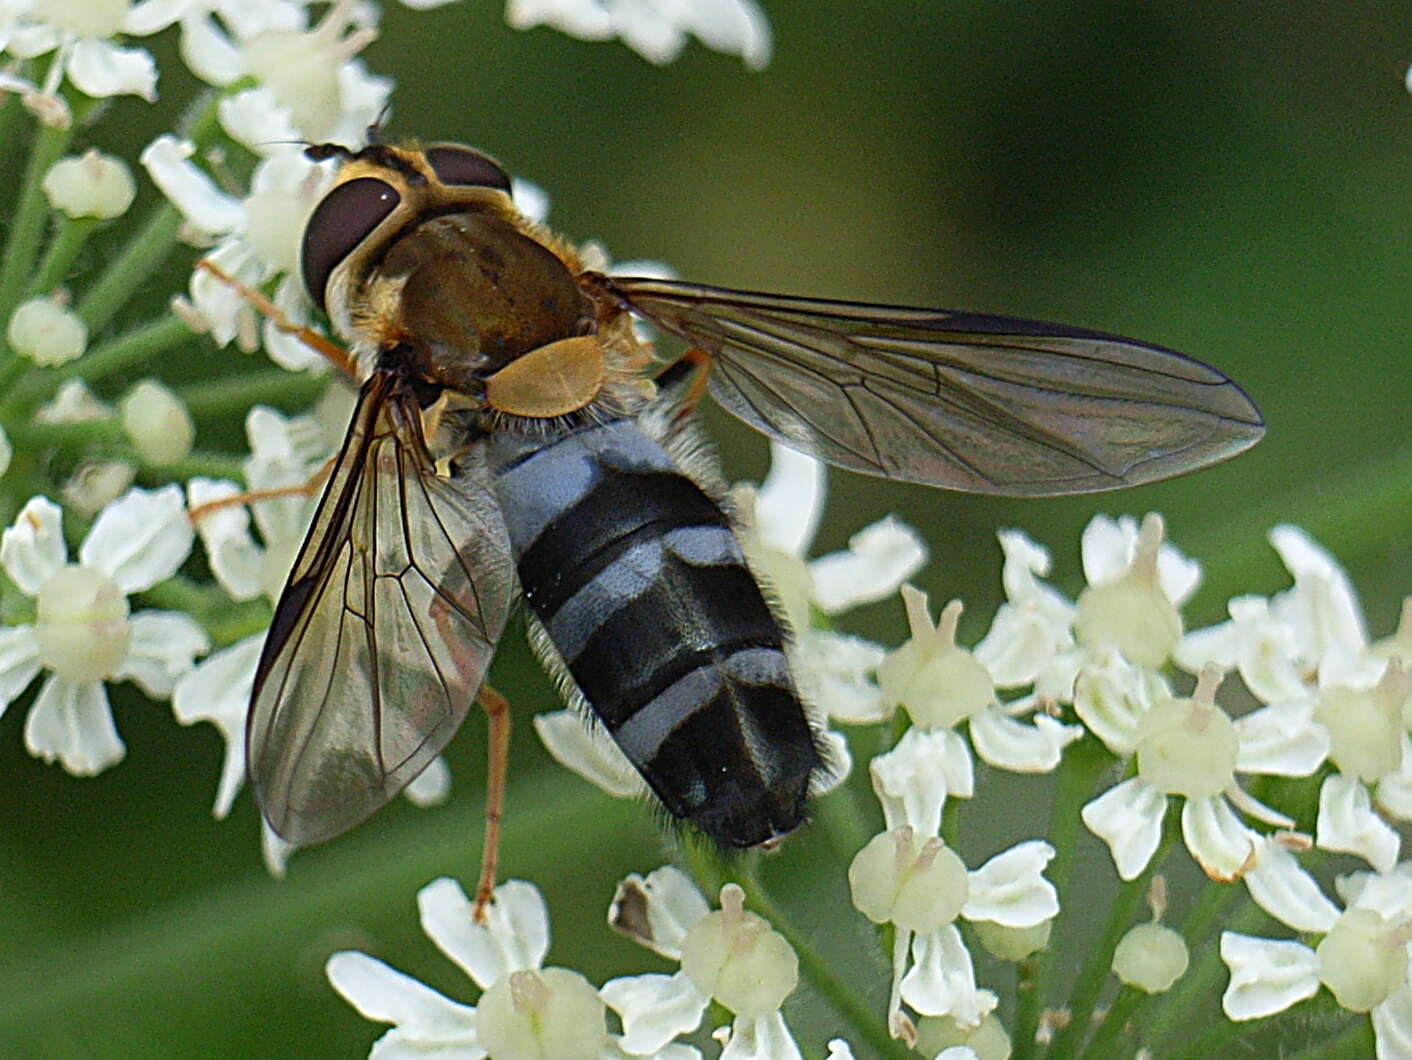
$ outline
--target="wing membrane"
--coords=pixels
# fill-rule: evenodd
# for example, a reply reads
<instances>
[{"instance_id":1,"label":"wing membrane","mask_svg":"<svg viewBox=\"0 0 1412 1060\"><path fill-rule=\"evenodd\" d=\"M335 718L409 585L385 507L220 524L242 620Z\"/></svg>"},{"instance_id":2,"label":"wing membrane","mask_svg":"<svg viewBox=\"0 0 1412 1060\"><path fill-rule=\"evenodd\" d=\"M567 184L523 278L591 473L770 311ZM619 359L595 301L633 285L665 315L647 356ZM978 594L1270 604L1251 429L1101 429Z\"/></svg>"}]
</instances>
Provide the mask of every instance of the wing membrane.
<instances>
[{"instance_id":1,"label":"wing membrane","mask_svg":"<svg viewBox=\"0 0 1412 1060\"><path fill-rule=\"evenodd\" d=\"M1215 369L1169 349L1098 332L999 316L788 297L646 278L611 277L599 280L608 294L648 320L714 355L709 391L725 408L762 432L840 466L871 474L973 492L1009 495L1054 495L1116 488L1164 478L1230 457L1260 439L1264 424L1254 405L1238 386Z\"/></svg>"},{"instance_id":2,"label":"wing membrane","mask_svg":"<svg viewBox=\"0 0 1412 1060\"><path fill-rule=\"evenodd\" d=\"M451 480L437 475L421 441L416 408L392 373L379 373L364 386L348 435L278 606L257 668L247 733L247 763L256 798L273 829L289 842L307 844L330 838L366 818L420 773L456 732L481 684L509 612L514 577L507 535L481 469L473 464Z\"/></svg>"}]
</instances>

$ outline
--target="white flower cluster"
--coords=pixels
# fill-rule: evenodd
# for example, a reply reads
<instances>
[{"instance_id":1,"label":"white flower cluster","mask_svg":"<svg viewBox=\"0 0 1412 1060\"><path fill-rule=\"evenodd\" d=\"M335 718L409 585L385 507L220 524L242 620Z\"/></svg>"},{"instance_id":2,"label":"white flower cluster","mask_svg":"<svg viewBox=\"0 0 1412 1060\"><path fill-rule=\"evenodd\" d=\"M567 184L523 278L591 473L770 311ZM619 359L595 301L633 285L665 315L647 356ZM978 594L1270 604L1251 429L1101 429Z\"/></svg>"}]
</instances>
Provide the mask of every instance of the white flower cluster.
<instances>
[{"instance_id":1,"label":"white flower cluster","mask_svg":"<svg viewBox=\"0 0 1412 1060\"><path fill-rule=\"evenodd\" d=\"M800 1053L778 1008L798 982L797 958L788 943L757 915L745 911L743 891L727 884L716 912L682 872L666 866L645 878L634 875L621 883L608 917L612 925L681 965L674 975L651 974L613 979L597 990L579 972L542 965L550 944L547 908L538 890L527 882L511 881L496 888L483 925L474 921L472 906L458 883L445 877L425 886L418 895L422 928L443 953L462 968L483 991L475 1008L452 1001L368 955L351 951L335 953L325 969L333 986L368 1018L393 1025L369 1053L378 1060L404 1060L431 1055L468 1060L533 1057L554 1060L701 1060L700 1050L675 1040L698 1028L712 1000L734 1013L734 1021L716 1032L724 1060L799 1060ZM615 1012L620 1030L609 1030L607 1010Z\"/></svg>"}]
</instances>

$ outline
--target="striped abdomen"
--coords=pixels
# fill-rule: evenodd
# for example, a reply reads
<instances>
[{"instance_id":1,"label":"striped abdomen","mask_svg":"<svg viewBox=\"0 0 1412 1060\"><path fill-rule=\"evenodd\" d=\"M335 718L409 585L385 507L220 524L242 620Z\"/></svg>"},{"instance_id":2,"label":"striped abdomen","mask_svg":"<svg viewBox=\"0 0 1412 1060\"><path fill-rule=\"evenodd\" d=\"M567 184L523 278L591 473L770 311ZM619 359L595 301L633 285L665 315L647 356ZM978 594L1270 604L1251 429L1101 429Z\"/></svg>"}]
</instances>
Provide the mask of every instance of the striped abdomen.
<instances>
[{"instance_id":1,"label":"striped abdomen","mask_svg":"<svg viewBox=\"0 0 1412 1060\"><path fill-rule=\"evenodd\" d=\"M701 488L679 471L665 451L629 420L590 426L548 441L493 435L489 451L524 593L583 696L625 754L673 815L690 820L721 844L744 848L784 835L801 822L810 775L821 761L787 667L781 630L747 567L726 516Z\"/></svg>"}]
</instances>

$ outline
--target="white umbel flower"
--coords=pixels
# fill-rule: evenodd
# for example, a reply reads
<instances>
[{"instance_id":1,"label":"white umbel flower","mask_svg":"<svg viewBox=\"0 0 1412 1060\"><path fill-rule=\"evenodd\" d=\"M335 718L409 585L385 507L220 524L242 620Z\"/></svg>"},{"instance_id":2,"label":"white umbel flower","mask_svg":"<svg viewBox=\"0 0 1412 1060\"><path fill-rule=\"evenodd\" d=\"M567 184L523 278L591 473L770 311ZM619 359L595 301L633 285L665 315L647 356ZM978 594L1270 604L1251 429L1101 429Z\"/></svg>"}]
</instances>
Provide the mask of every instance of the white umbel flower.
<instances>
[{"instance_id":1,"label":"white umbel flower","mask_svg":"<svg viewBox=\"0 0 1412 1060\"><path fill-rule=\"evenodd\" d=\"M1323 896L1315 882L1279 844L1268 844L1260 853L1261 888L1251 892L1266 910L1300 932L1323 936L1316 945L1224 932L1219 949L1232 977L1222 1000L1224 1011L1234 1021L1271 1016L1326 988L1346 1011L1371 1014L1378 1060L1399 1060L1412 1042L1412 984L1408 981L1412 938L1412 866L1405 862L1386 873L1359 872L1337 878L1336 887L1345 904L1342 910Z\"/></svg>"},{"instance_id":2,"label":"white umbel flower","mask_svg":"<svg viewBox=\"0 0 1412 1060\"><path fill-rule=\"evenodd\" d=\"M609 914L610 925L682 965L674 975L653 974L624 977L608 981L599 993L608 1006L618 1013L623 1025L622 1048L634 1056L655 1055L678 1036L695 1031L713 998L735 1014L722 1057L776 1057L787 1060L800 1054L778 1008L797 984L797 959L788 944L761 918L744 910L744 893L733 883L722 888L720 909L713 912L688 878L670 865L643 877L632 875L620 884Z\"/></svg>"},{"instance_id":3,"label":"white umbel flower","mask_svg":"<svg viewBox=\"0 0 1412 1060\"><path fill-rule=\"evenodd\" d=\"M1131 880L1144 870L1157 848L1169 797L1182 797L1182 831L1187 848L1211 879L1228 882L1238 878L1252 865L1258 836L1238 818L1231 804L1267 823L1284 828L1294 827L1291 819L1257 802L1238 786L1238 772L1262 772L1244 767L1240 743L1247 735L1229 719L1214 698L1222 676L1217 667L1203 669L1192 697L1162 697L1142 716L1136 745L1137 773L1086 804L1080 814L1086 826L1107 843L1121 878ZM1290 762L1289 771L1303 765Z\"/></svg>"},{"instance_id":4,"label":"white umbel flower","mask_svg":"<svg viewBox=\"0 0 1412 1060\"><path fill-rule=\"evenodd\" d=\"M176 612L147 610L131 613L127 597L172 576L189 553L193 536L178 487L172 486L156 491L133 489L103 510L81 546L77 562L70 561L63 541L60 508L44 497L31 498L0 540L0 563L20 591L35 599L37 618L32 625L9 626L0 632L0 707L9 705L42 670L49 671L25 721L25 743L31 753L79 775L92 775L120 761L125 749L112 720L105 681L131 679L153 698L170 697L176 682L209 647L205 633L190 617Z\"/></svg>"},{"instance_id":5,"label":"white umbel flower","mask_svg":"<svg viewBox=\"0 0 1412 1060\"><path fill-rule=\"evenodd\" d=\"M695 36L713 50L740 56L750 70L763 68L769 61L771 46L769 25L762 11L750 0L559 0L508 0L506 19L512 27L524 30L543 23L580 39L595 41L617 37L648 60L661 65L676 59L689 36Z\"/></svg>"}]
</instances>

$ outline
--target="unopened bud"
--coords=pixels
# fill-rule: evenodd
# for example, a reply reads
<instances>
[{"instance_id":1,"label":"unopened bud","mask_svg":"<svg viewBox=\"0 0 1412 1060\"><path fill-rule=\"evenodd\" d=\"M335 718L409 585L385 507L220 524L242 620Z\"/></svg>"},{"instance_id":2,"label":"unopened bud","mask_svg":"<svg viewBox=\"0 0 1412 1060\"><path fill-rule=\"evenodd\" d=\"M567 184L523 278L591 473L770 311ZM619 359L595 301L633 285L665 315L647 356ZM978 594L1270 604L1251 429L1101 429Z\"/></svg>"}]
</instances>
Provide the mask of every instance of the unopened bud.
<instances>
[{"instance_id":1,"label":"unopened bud","mask_svg":"<svg viewBox=\"0 0 1412 1060\"><path fill-rule=\"evenodd\" d=\"M123 426L143 463L159 466L181 460L190 453L195 435L195 426L185 405L171 390L156 380L148 379L138 383L120 402L120 412Z\"/></svg>"},{"instance_id":2,"label":"unopened bud","mask_svg":"<svg viewBox=\"0 0 1412 1060\"><path fill-rule=\"evenodd\" d=\"M88 338L87 328L76 313L50 298L40 297L22 303L13 313L7 326L7 338L12 348L38 365L49 367L61 365L76 359L86 350Z\"/></svg>"},{"instance_id":3,"label":"unopened bud","mask_svg":"<svg viewBox=\"0 0 1412 1060\"><path fill-rule=\"evenodd\" d=\"M42 187L52 207L74 218L91 217L101 219L110 219L124 214L135 198L136 186L129 167L120 159L91 149L81 156L61 159L49 168L42 182Z\"/></svg>"}]
</instances>

